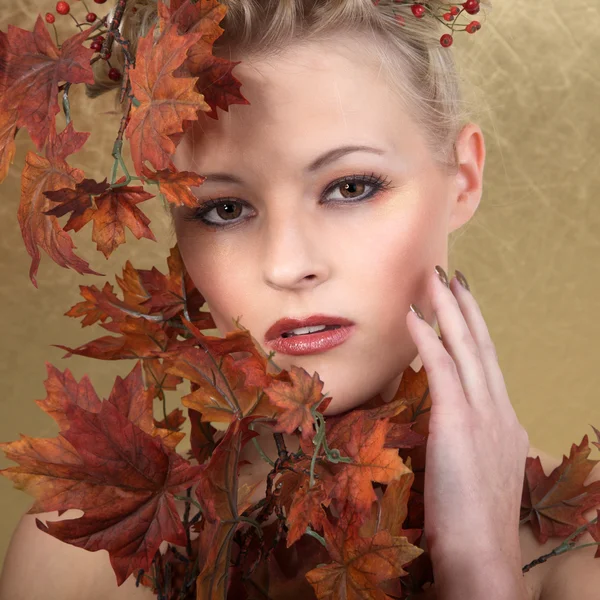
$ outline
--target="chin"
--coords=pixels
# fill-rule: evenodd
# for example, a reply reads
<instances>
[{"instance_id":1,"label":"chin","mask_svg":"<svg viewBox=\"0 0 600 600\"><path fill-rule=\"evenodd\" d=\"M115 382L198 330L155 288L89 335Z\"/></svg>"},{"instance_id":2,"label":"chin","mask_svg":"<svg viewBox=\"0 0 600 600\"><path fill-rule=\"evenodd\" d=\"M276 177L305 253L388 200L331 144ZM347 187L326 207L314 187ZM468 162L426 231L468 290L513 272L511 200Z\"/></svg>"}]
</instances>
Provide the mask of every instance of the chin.
<instances>
[{"instance_id":1,"label":"chin","mask_svg":"<svg viewBox=\"0 0 600 600\"><path fill-rule=\"evenodd\" d=\"M366 400L347 401L345 402L335 400L334 396L331 403L323 413L324 416L335 416L340 415L347 412L360 407Z\"/></svg>"}]
</instances>

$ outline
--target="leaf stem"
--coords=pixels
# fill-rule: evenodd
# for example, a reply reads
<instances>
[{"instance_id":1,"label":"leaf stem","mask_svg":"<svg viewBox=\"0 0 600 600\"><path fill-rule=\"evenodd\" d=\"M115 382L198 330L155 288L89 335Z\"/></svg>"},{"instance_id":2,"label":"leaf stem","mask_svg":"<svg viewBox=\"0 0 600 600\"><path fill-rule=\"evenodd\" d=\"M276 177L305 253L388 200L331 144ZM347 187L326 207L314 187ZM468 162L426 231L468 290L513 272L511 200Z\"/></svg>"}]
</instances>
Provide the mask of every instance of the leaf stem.
<instances>
[{"instance_id":1,"label":"leaf stem","mask_svg":"<svg viewBox=\"0 0 600 600\"><path fill-rule=\"evenodd\" d=\"M589 543L576 546L574 542L570 541L580 533L587 529L591 525L598 521L598 516L592 520L581 526L573 532L564 540L550 552L535 559L526 565L522 567L522 572L525 573L535 566L545 562L550 558L574 550L581 548L600 545L600 543Z\"/></svg>"},{"instance_id":2,"label":"leaf stem","mask_svg":"<svg viewBox=\"0 0 600 600\"><path fill-rule=\"evenodd\" d=\"M307 534L315 538L316 539L326 548L327 546L324 538L316 532L309 526L308 526L305 532L305 534Z\"/></svg>"},{"instance_id":3,"label":"leaf stem","mask_svg":"<svg viewBox=\"0 0 600 600\"><path fill-rule=\"evenodd\" d=\"M202 507L194 498L186 496L173 495L174 499L180 500L184 502L193 504L200 512L204 512Z\"/></svg>"}]
</instances>

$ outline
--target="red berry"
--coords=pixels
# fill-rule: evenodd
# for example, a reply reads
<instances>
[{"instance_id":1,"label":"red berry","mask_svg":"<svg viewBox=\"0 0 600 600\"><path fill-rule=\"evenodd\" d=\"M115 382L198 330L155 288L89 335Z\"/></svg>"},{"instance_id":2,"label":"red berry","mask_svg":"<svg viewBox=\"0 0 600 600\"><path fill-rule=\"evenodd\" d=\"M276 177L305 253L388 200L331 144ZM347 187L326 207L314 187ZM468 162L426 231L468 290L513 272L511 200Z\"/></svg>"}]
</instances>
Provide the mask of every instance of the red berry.
<instances>
[{"instance_id":1,"label":"red berry","mask_svg":"<svg viewBox=\"0 0 600 600\"><path fill-rule=\"evenodd\" d=\"M113 67L108 72L108 78L114 81L119 81L121 78L121 72L117 69Z\"/></svg>"},{"instance_id":2,"label":"red berry","mask_svg":"<svg viewBox=\"0 0 600 600\"><path fill-rule=\"evenodd\" d=\"M458 7L456 6L452 6L450 10L451 14L454 16L458 15L458 14L460 11Z\"/></svg>"},{"instance_id":3,"label":"red berry","mask_svg":"<svg viewBox=\"0 0 600 600\"><path fill-rule=\"evenodd\" d=\"M102 43L105 39L104 36L100 35L97 36L93 39L96 40Z\"/></svg>"},{"instance_id":4,"label":"red berry","mask_svg":"<svg viewBox=\"0 0 600 600\"><path fill-rule=\"evenodd\" d=\"M476 21L471 21L466 27L466 31L471 34L472 34L481 29L481 25L480 22Z\"/></svg>"},{"instance_id":5,"label":"red berry","mask_svg":"<svg viewBox=\"0 0 600 600\"><path fill-rule=\"evenodd\" d=\"M440 42L443 47L447 47L451 46L453 42L453 38L451 34L445 33L447 34L442 35L440 39Z\"/></svg>"},{"instance_id":6,"label":"red berry","mask_svg":"<svg viewBox=\"0 0 600 600\"><path fill-rule=\"evenodd\" d=\"M416 18L421 18L424 16L425 12L425 8L423 5L419 4L414 4L411 6L411 10L413 14Z\"/></svg>"},{"instance_id":7,"label":"red berry","mask_svg":"<svg viewBox=\"0 0 600 600\"><path fill-rule=\"evenodd\" d=\"M56 5L56 10L58 14L64 15L68 14L70 11L70 7L69 3L63 0L60 0Z\"/></svg>"},{"instance_id":8,"label":"red berry","mask_svg":"<svg viewBox=\"0 0 600 600\"><path fill-rule=\"evenodd\" d=\"M102 47L102 43L96 40L92 42L90 46L91 49L96 51L100 51Z\"/></svg>"},{"instance_id":9,"label":"red berry","mask_svg":"<svg viewBox=\"0 0 600 600\"><path fill-rule=\"evenodd\" d=\"M472 14L477 14L480 10L480 4L479 0L467 0L463 3L463 7L467 13Z\"/></svg>"},{"instance_id":10,"label":"red berry","mask_svg":"<svg viewBox=\"0 0 600 600\"><path fill-rule=\"evenodd\" d=\"M106 2L106 0L94 0L94 2L98 4L102 4Z\"/></svg>"},{"instance_id":11,"label":"red berry","mask_svg":"<svg viewBox=\"0 0 600 600\"><path fill-rule=\"evenodd\" d=\"M52 13L48 12L45 16L45 19L47 23L51 24L55 22L55 17Z\"/></svg>"},{"instance_id":12,"label":"red berry","mask_svg":"<svg viewBox=\"0 0 600 600\"><path fill-rule=\"evenodd\" d=\"M451 21L454 20L454 16L449 12L443 14L443 18L447 21Z\"/></svg>"},{"instance_id":13,"label":"red berry","mask_svg":"<svg viewBox=\"0 0 600 600\"><path fill-rule=\"evenodd\" d=\"M104 55L102 55L102 59L106 60L110 59L111 55L112 55L111 52L108 52Z\"/></svg>"},{"instance_id":14,"label":"red berry","mask_svg":"<svg viewBox=\"0 0 600 600\"><path fill-rule=\"evenodd\" d=\"M86 16L86 20L88 23L92 23L97 19L97 15L95 13L91 12L89 12Z\"/></svg>"}]
</instances>

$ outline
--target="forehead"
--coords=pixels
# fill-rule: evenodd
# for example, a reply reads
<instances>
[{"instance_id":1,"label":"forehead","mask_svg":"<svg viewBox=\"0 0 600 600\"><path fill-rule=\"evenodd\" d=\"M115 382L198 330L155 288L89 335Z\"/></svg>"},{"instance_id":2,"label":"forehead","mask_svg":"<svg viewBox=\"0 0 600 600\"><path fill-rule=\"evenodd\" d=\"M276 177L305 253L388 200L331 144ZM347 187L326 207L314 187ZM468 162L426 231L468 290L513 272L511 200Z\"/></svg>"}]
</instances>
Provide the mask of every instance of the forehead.
<instances>
[{"instance_id":1,"label":"forehead","mask_svg":"<svg viewBox=\"0 0 600 600\"><path fill-rule=\"evenodd\" d=\"M423 144L418 128L384 75L384 71L375 59L359 54L360 48L328 42L295 46L273 57L243 61L234 68L233 74L242 83L241 92L250 105L230 105L228 111L219 111L217 120L201 114L188 136L187 152L191 150L196 167L241 167L244 162L253 162L258 155L274 166L289 162L291 168L308 164L318 153L340 145L355 143L377 145L393 153L418 153Z\"/></svg>"}]
</instances>

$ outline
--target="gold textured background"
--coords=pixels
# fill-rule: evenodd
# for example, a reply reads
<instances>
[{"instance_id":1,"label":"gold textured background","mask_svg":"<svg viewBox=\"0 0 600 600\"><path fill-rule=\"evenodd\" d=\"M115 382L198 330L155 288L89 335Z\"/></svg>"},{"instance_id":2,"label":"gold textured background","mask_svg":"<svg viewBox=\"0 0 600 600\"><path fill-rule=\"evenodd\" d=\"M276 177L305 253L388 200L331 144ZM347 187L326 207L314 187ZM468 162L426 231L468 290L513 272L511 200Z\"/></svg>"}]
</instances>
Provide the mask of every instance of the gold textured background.
<instances>
[{"instance_id":1,"label":"gold textured background","mask_svg":"<svg viewBox=\"0 0 600 600\"><path fill-rule=\"evenodd\" d=\"M581 0L567 10L563 0L497 0L487 23L476 35L458 34L455 49L477 109L476 121L483 127L488 150L483 200L476 217L453 239L450 267L464 271L480 303L497 348L512 402L533 446L559 457L586 434L594 436L590 424L600 428L599 282L600 270L600 114L597 107L600 101L600 14L597 0ZM88 372L100 396L107 396L115 376L128 374L134 362L107 362L77 357L62 360L63 352L49 344L79 345L103 334L101 327L80 328L79 321L61 315L80 299L78 285L102 285L105 278L79 275L54 265L43 253L36 290L28 279L30 260L23 245L16 215L20 192L20 175L26 151L34 148L24 131L19 133L16 160L0 189L0 404L0 441L13 441L21 434L51 438L58 433L54 422L33 401L45 397L46 359L61 369L70 368L77 378ZM77 85L70 95L76 130L93 132L83 151L70 158L70 163L99 180L110 176L112 143L119 125L111 96L89 102ZM165 272L165 258L174 240L160 202L151 200L144 205L159 243L132 238L106 262L91 241L91 225L74 236L78 252L114 284L114 276L129 257L137 268L156 266ZM14 526L31 504L31 498L0 476L3 513L0 522L0 559L4 554ZM9 23L31 30L38 12L54 11L54 1L0 2L0 29L6 32ZM74 32L74 22L68 17L57 17L58 30ZM82 21L86 12L81 3L72 2L72 12ZM97 5L88 0L88 6L102 16L112 3ZM0 468L15 465L1 457ZM594 448L590 458L600 458Z\"/></svg>"}]
</instances>

